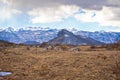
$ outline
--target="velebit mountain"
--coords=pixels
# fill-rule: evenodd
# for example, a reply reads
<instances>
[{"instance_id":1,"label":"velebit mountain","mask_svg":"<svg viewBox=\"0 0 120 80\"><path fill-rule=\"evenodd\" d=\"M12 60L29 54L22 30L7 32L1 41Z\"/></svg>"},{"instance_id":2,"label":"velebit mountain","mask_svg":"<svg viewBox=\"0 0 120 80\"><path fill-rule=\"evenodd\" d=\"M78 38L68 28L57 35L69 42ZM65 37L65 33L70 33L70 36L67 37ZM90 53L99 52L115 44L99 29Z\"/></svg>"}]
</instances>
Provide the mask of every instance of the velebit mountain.
<instances>
[{"instance_id":1,"label":"velebit mountain","mask_svg":"<svg viewBox=\"0 0 120 80\"><path fill-rule=\"evenodd\" d=\"M95 32L81 31L73 29L71 30L66 31L68 30L52 29L48 28L44 28L38 27L40 28L34 27L29 27L24 29L22 28L18 30L13 30L15 29L8 27L10 28L4 29L0 29L0 40L3 40L15 43L19 43L32 44L39 44L39 43L51 41L51 43L54 39L55 41L59 39L60 40L64 40L63 43L69 44L72 40L73 44L90 44L88 43L95 44L95 43L99 44L99 42L106 43L111 43L115 42L115 41L120 39L120 32L113 32L97 31Z\"/></svg>"}]
</instances>

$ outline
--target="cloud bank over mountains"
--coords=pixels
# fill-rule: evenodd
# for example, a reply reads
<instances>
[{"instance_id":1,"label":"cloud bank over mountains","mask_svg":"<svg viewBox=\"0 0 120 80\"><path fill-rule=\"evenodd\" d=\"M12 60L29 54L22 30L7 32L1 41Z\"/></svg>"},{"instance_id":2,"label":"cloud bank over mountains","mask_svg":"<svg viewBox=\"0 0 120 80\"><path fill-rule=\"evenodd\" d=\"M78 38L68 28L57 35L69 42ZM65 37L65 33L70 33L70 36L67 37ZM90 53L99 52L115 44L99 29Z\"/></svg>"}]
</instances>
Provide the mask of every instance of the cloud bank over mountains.
<instances>
[{"instance_id":1,"label":"cloud bank over mountains","mask_svg":"<svg viewBox=\"0 0 120 80\"><path fill-rule=\"evenodd\" d=\"M29 20L32 24L41 23L51 23L61 21L70 17L72 17L79 21L84 22L94 22L98 23L103 26L113 26L120 27L120 0L0 0L0 18L1 18L0 22L2 22L6 20L6 19L13 18L15 16L24 15L24 14L28 16L30 20Z\"/></svg>"}]
</instances>

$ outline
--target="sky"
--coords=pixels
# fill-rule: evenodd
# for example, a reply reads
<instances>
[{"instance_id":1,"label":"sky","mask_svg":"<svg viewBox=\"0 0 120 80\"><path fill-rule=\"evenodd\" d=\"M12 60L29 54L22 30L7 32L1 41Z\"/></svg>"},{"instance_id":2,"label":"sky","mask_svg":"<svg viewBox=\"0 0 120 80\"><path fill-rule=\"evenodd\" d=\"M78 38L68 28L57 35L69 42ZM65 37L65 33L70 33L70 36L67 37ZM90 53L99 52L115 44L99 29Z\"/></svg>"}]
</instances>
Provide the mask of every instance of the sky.
<instances>
[{"instance_id":1,"label":"sky","mask_svg":"<svg viewBox=\"0 0 120 80\"><path fill-rule=\"evenodd\" d=\"M0 0L0 28L4 28L11 27L18 29L18 28L33 27L42 27L59 28L59 29L66 28L74 28L79 30L88 31L98 31L102 30L109 31L120 32L120 0Z\"/></svg>"}]
</instances>

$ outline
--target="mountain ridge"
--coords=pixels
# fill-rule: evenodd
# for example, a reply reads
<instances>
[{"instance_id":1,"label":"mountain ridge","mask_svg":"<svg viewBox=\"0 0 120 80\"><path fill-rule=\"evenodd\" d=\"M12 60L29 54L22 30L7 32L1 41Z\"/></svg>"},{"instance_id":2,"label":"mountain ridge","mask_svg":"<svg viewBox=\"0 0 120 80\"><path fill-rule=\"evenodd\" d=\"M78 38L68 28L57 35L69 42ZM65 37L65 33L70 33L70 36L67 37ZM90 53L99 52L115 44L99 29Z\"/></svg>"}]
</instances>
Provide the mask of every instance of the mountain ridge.
<instances>
[{"instance_id":1,"label":"mountain ridge","mask_svg":"<svg viewBox=\"0 0 120 80\"><path fill-rule=\"evenodd\" d=\"M69 45L100 45L104 44L100 42L90 38L81 37L80 35L76 35L71 32L64 29L62 29L62 30L58 32L58 36L55 38L49 41L48 44L54 45L58 44L62 45L60 44Z\"/></svg>"},{"instance_id":2,"label":"mountain ridge","mask_svg":"<svg viewBox=\"0 0 120 80\"><path fill-rule=\"evenodd\" d=\"M57 29L45 28L37 27L39 28L35 27L30 27L26 29L25 28L21 28L17 30L13 28L10 27L6 29L0 29L0 40L10 41L9 42L20 44L18 43L24 43L28 41L32 41L39 42L39 43L48 42L50 40L55 39L53 38L57 37L58 32L62 29ZM120 39L120 32L113 32L97 31L93 32L85 31L80 31L76 29L68 29L68 31L72 32L76 35L79 35L83 37L90 38L91 38L97 41L105 43L113 43L117 40ZM65 36L67 36L66 34Z\"/></svg>"}]
</instances>

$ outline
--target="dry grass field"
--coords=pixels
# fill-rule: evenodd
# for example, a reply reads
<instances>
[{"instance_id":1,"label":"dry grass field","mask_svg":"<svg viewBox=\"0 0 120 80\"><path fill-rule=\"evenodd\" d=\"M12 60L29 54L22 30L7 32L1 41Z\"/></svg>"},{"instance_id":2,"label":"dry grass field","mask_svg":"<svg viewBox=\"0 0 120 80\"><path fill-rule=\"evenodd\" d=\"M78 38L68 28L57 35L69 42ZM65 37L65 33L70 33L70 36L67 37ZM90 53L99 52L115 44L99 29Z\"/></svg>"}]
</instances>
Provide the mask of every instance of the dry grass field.
<instances>
[{"instance_id":1,"label":"dry grass field","mask_svg":"<svg viewBox=\"0 0 120 80\"><path fill-rule=\"evenodd\" d=\"M19 46L17 47L8 47L0 51L0 70L3 71L8 71L12 72L12 74L8 76L2 77L0 77L0 80L120 80L119 75L120 77L120 73L117 68L119 65L120 64L116 63L119 57L118 55L120 55L120 51L111 50L101 49L92 49L88 46L79 46L75 49L65 48L65 50L60 50L48 49L37 47L37 48L33 46L34 47L23 46ZM79 50L76 49L78 49L79 47Z\"/></svg>"}]
</instances>

